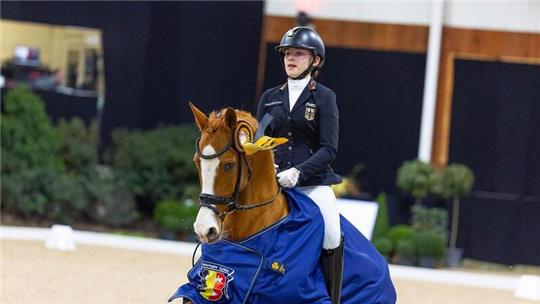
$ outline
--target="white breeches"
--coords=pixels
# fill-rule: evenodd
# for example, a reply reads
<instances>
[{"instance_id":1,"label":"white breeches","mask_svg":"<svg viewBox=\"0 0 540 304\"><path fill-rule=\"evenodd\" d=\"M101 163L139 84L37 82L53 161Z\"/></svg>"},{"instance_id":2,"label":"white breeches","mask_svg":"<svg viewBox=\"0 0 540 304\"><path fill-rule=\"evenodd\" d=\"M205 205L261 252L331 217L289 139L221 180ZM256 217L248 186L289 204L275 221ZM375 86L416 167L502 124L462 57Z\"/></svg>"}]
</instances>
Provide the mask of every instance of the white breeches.
<instances>
[{"instance_id":1,"label":"white breeches","mask_svg":"<svg viewBox=\"0 0 540 304\"><path fill-rule=\"evenodd\" d=\"M323 249L332 249L337 248L340 244L341 240L340 217L337 207L335 194L330 186L308 186L306 187L296 187L296 189L310 197L318 206L324 220L324 234Z\"/></svg>"}]
</instances>

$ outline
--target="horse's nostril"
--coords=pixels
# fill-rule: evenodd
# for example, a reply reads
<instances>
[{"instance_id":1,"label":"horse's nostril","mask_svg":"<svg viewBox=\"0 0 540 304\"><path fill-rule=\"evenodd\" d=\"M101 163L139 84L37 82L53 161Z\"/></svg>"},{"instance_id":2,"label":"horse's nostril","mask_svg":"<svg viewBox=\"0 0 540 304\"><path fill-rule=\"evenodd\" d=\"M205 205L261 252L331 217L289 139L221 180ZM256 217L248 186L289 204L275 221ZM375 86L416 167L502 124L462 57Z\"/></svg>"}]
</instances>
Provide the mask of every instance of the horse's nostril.
<instances>
[{"instance_id":1,"label":"horse's nostril","mask_svg":"<svg viewBox=\"0 0 540 304\"><path fill-rule=\"evenodd\" d=\"M217 229L213 227L208 230L207 236L209 239L213 239L217 237Z\"/></svg>"}]
</instances>

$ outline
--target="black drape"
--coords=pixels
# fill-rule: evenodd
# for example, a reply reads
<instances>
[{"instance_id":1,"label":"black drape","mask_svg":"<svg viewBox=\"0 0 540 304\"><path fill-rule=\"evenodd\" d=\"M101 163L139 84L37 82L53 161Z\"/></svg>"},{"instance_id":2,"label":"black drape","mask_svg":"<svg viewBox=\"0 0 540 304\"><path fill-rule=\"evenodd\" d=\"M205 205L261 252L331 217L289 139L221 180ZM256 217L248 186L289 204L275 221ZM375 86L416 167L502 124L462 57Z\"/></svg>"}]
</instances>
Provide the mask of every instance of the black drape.
<instances>
[{"instance_id":1,"label":"black drape","mask_svg":"<svg viewBox=\"0 0 540 304\"><path fill-rule=\"evenodd\" d=\"M449 160L469 165L477 177L471 197L464 201L461 216L460 234L458 244L465 248L465 256L485 260L509 264L540 264L540 162L540 66L536 65L502 63L498 62L483 62L468 60L456 60Z\"/></svg>"}]
</instances>

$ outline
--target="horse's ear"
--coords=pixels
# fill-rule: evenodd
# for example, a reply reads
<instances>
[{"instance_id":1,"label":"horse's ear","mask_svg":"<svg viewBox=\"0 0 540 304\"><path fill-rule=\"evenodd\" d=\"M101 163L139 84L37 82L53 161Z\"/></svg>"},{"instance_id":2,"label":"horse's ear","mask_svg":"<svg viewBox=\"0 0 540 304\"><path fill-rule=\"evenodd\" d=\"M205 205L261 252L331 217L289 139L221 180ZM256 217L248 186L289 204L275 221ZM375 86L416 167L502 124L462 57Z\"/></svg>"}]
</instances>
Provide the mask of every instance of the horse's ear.
<instances>
[{"instance_id":1,"label":"horse's ear","mask_svg":"<svg viewBox=\"0 0 540 304\"><path fill-rule=\"evenodd\" d=\"M226 125L232 130L234 130L236 129L237 119L236 112L233 108L229 107L225 109L225 112L224 117Z\"/></svg>"},{"instance_id":2,"label":"horse's ear","mask_svg":"<svg viewBox=\"0 0 540 304\"><path fill-rule=\"evenodd\" d=\"M206 125L207 121L208 121L208 117L200 110L190 101L189 104L190 107L195 119L195 121L199 129L202 131Z\"/></svg>"}]
</instances>

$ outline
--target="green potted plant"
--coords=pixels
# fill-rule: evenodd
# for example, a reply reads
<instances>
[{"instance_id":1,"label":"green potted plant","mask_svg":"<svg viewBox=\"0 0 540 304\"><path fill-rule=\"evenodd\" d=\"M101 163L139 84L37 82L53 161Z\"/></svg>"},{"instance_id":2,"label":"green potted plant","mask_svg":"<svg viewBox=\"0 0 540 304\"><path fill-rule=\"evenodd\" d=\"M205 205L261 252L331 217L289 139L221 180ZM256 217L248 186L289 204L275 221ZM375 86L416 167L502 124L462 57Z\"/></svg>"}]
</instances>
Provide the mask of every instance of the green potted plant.
<instances>
[{"instance_id":1,"label":"green potted plant","mask_svg":"<svg viewBox=\"0 0 540 304\"><path fill-rule=\"evenodd\" d=\"M405 161L398 170L397 179L397 185L399 189L412 195L415 199L415 205L421 205L422 199L426 197L430 191L431 186L433 179L434 170L432 166L419 160L413 160L411 161Z\"/></svg>"},{"instance_id":2,"label":"green potted plant","mask_svg":"<svg viewBox=\"0 0 540 304\"><path fill-rule=\"evenodd\" d=\"M199 210L199 206L195 203L193 199L187 198L182 206L182 212L180 217L181 227L180 231L182 235L182 239L189 241L195 242L196 240L193 225L196 219Z\"/></svg>"},{"instance_id":3,"label":"green potted plant","mask_svg":"<svg viewBox=\"0 0 540 304\"><path fill-rule=\"evenodd\" d=\"M375 247L388 263L389 259L389 258L393 248L392 242L389 238L383 237L380 238L374 241L374 245Z\"/></svg>"},{"instance_id":4,"label":"green potted plant","mask_svg":"<svg viewBox=\"0 0 540 304\"><path fill-rule=\"evenodd\" d=\"M420 231L415 234L413 241L414 241L419 258L418 263L420 267L434 268L445 255L446 244L444 235L433 230L429 230L427 231Z\"/></svg>"},{"instance_id":5,"label":"green potted plant","mask_svg":"<svg viewBox=\"0 0 540 304\"><path fill-rule=\"evenodd\" d=\"M403 239L412 239L414 235L414 230L411 226L407 225L395 225L390 228L387 235L390 240L391 240L394 247L395 248L396 247L398 242Z\"/></svg>"},{"instance_id":6,"label":"green potted plant","mask_svg":"<svg viewBox=\"0 0 540 304\"><path fill-rule=\"evenodd\" d=\"M196 206L187 200L184 202L168 199L158 202L154 211L154 220L161 230L161 238L174 240L179 231L187 232L191 231L197 212Z\"/></svg>"},{"instance_id":7,"label":"green potted plant","mask_svg":"<svg viewBox=\"0 0 540 304\"><path fill-rule=\"evenodd\" d=\"M417 231L435 230L435 231L440 233L446 236L446 232L448 220L448 213L446 209L440 208L428 208L420 205L416 205L411 207L412 217L412 227Z\"/></svg>"},{"instance_id":8,"label":"green potted plant","mask_svg":"<svg viewBox=\"0 0 540 304\"><path fill-rule=\"evenodd\" d=\"M411 239L402 239L398 241L396 248L396 253L398 257L398 264L407 266L411 266L414 265L414 259L416 255L416 250L414 241Z\"/></svg>"},{"instance_id":9,"label":"green potted plant","mask_svg":"<svg viewBox=\"0 0 540 304\"><path fill-rule=\"evenodd\" d=\"M390 227L388 215L388 210L387 197L385 193L380 193L375 200L379 206L375 224L372 236L372 240L376 240L382 237L386 236L387 233Z\"/></svg>"},{"instance_id":10,"label":"green potted plant","mask_svg":"<svg viewBox=\"0 0 540 304\"><path fill-rule=\"evenodd\" d=\"M436 178L433 188L433 192L448 200L452 200L452 219L451 226L449 247L447 255L447 265L450 267L459 267L461 260L463 248L456 248L459 221L460 199L466 196L471 192L474 182L475 177L471 170L467 166L460 164L449 164Z\"/></svg>"},{"instance_id":11,"label":"green potted plant","mask_svg":"<svg viewBox=\"0 0 540 304\"><path fill-rule=\"evenodd\" d=\"M415 232L412 226L406 225L395 225L390 228L388 232L387 236L392 243L392 248L394 249L391 255L393 263L399 263L399 255L396 254L396 250L399 242L402 240L412 240Z\"/></svg>"}]
</instances>

